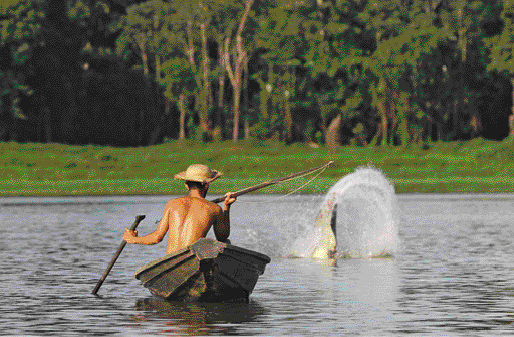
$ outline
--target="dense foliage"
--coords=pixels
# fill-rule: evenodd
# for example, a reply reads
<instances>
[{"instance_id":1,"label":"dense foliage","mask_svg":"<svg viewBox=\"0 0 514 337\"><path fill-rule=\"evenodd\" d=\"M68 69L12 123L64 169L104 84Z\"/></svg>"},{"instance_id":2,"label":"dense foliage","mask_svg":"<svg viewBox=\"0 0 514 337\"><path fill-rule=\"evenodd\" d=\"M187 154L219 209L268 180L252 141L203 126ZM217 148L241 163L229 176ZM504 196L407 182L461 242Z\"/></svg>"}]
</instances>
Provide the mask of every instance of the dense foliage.
<instances>
[{"instance_id":1,"label":"dense foliage","mask_svg":"<svg viewBox=\"0 0 514 337\"><path fill-rule=\"evenodd\" d=\"M0 4L0 141L81 144L103 144L117 146L143 146L161 143L166 139L189 139L195 142L246 139L273 139L289 143L298 141L326 143L333 148L339 144L374 145L408 145L413 142L466 140L481 137L499 140L508 136L514 84L513 52L514 30L513 22L514 1L475 0L189 0L175 1L153 0L4 0Z\"/></svg>"}]
</instances>

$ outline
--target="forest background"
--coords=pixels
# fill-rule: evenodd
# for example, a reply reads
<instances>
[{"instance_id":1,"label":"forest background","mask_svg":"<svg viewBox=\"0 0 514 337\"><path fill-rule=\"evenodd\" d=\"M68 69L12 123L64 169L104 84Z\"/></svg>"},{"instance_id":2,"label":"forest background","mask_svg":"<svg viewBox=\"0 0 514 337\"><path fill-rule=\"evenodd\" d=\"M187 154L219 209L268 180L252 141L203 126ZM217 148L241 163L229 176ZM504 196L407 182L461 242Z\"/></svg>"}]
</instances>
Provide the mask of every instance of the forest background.
<instances>
[{"instance_id":1,"label":"forest background","mask_svg":"<svg viewBox=\"0 0 514 337\"><path fill-rule=\"evenodd\" d=\"M0 0L0 135L2 159L0 195L168 193L162 182L178 170L184 156L194 153L196 159L227 168L235 180L261 179L264 172L289 173L339 158L338 172L330 175L324 186L358 166L372 164L383 170L403 192L514 192L514 152L512 144L514 89L513 43L514 39L514 1L420 0L345 1L331 0L187 0L179 1L81 0ZM218 192L237 187L234 181L222 185ZM145 186L126 187L138 179ZM222 155L235 153L237 162ZM246 166L242 156L255 160Z\"/></svg>"},{"instance_id":2,"label":"forest background","mask_svg":"<svg viewBox=\"0 0 514 337\"><path fill-rule=\"evenodd\" d=\"M202 141L252 139L335 144L378 145L405 145L412 142L469 140L478 137L499 140L509 136L509 119L513 102L514 66L512 62L514 34L514 1L420 0L344 1L332 0L184 0L180 1L82 0L1 0L0 5L0 141L127 146L145 146L159 144L171 139L195 139Z\"/></svg>"}]
</instances>

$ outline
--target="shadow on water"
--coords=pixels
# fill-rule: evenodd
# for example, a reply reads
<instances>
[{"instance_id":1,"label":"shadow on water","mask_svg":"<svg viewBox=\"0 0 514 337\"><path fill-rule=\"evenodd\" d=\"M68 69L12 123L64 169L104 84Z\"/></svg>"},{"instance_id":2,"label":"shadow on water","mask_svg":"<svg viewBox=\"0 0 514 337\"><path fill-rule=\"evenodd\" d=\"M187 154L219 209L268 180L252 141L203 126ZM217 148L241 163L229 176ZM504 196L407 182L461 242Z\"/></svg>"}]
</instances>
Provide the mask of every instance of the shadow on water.
<instances>
[{"instance_id":1,"label":"shadow on water","mask_svg":"<svg viewBox=\"0 0 514 337\"><path fill-rule=\"evenodd\" d=\"M216 334L236 334L240 332L238 326L241 324L255 321L261 316L265 315L265 309L255 301L251 301L248 303L195 303L171 302L153 297L141 298L136 301L134 308L139 314L132 317L132 321L143 328L149 322L152 326L155 334L176 335L189 335L193 336L197 335ZM157 330L155 326L160 326Z\"/></svg>"}]
</instances>

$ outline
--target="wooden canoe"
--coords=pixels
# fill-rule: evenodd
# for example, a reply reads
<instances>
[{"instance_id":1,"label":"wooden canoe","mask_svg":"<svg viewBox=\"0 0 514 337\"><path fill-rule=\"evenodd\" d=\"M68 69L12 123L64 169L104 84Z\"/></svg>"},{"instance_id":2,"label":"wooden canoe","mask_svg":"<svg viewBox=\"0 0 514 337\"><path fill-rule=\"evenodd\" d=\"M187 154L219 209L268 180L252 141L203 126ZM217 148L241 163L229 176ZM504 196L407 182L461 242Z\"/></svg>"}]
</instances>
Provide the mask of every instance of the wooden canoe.
<instances>
[{"instance_id":1,"label":"wooden canoe","mask_svg":"<svg viewBox=\"0 0 514 337\"><path fill-rule=\"evenodd\" d=\"M242 300L247 301L257 282L259 276L263 274L266 264L270 262L270 258L263 254L208 238L201 238L190 246L153 261L136 271L135 276L154 295L168 300L213 302Z\"/></svg>"}]
</instances>

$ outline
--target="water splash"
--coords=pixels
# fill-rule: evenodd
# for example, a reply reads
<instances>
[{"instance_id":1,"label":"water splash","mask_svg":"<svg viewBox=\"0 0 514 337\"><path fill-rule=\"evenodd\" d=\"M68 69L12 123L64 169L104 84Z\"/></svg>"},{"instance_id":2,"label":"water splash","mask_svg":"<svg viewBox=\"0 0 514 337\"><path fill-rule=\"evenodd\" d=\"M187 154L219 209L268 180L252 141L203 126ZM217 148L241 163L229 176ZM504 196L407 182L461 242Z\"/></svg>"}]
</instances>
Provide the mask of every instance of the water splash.
<instances>
[{"instance_id":1,"label":"water splash","mask_svg":"<svg viewBox=\"0 0 514 337\"><path fill-rule=\"evenodd\" d=\"M298 257L312 257L316 258L343 257L359 258L368 257L384 257L394 255L397 247L398 238L397 227L397 211L396 198L393 185L389 181L381 172L371 167L363 167L339 180L326 194L315 222L314 227L310 228L310 233L300 236L293 245L291 255Z\"/></svg>"}]
</instances>

